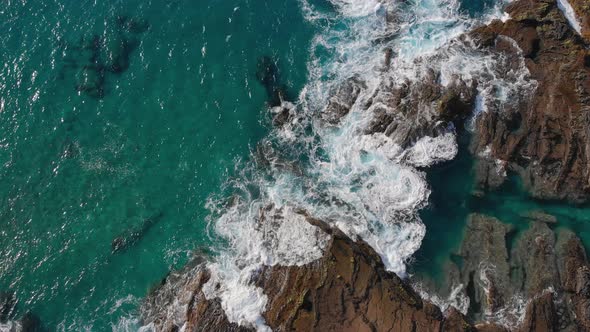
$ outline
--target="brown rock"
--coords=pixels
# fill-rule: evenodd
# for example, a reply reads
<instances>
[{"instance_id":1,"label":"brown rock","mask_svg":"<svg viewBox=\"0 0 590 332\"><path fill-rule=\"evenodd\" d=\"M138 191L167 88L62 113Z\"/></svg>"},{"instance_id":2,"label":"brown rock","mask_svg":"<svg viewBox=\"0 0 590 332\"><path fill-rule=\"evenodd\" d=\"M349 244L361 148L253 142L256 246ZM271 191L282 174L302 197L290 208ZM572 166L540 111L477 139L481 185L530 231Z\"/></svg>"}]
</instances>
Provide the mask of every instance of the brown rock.
<instances>
[{"instance_id":1,"label":"brown rock","mask_svg":"<svg viewBox=\"0 0 590 332\"><path fill-rule=\"evenodd\" d=\"M456 308L450 307L445 313L446 317L443 326L443 331L471 332L480 331L474 327L466 320L465 316L460 313ZM487 330L490 331L496 331L494 330Z\"/></svg>"},{"instance_id":2,"label":"brown rock","mask_svg":"<svg viewBox=\"0 0 590 332\"><path fill-rule=\"evenodd\" d=\"M474 151L477 155L489 148L492 158L508 161L508 168L520 174L524 183L535 197L545 199L565 199L575 202L587 202L590 192L590 170L587 166L590 161L589 127L590 123L590 83L588 54L583 41L569 25L553 0L521 0L512 3L507 9L512 18L504 23L496 21L489 25L475 30L472 35L485 47L510 54L515 52L498 43L500 35L509 37L516 41L526 59L526 65L538 86L531 99L513 109L484 113L477 121L478 135L474 142Z\"/></svg>"},{"instance_id":3,"label":"brown rock","mask_svg":"<svg viewBox=\"0 0 590 332\"><path fill-rule=\"evenodd\" d=\"M586 42L590 42L590 3L586 0L568 0L575 12L577 21L580 23L582 36Z\"/></svg>"},{"instance_id":4,"label":"brown rock","mask_svg":"<svg viewBox=\"0 0 590 332\"><path fill-rule=\"evenodd\" d=\"M464 331L475 331L472 325L456 310L450 312L449 318L445 318L438 307L424 300L404 281L391 272L387 272L380 258L372 248L362 241L355 242L338 230L333 230L320 221L309 218L310 222L331 234L332 238L322 258L312 263L301 266L281 266L265 267L253 282L263 288L268 298L267 311L263 314L267 324L275 331L456 331L460 328ZM153 323L158 331L177 331L184 326L184 331L247 331L252 329L229 322L217 299L206 300L201 289L210 277L202 265L193 264L179 272L172 273L160 287L147 298L142 308L143 323ZM483 331L504 331L501 329L488 329Z\"/></svg>"},{"instance_id":5,"label":"brown rock","mask_svg":"<svg viewBox=\"0 0 590 332\"><path fill-rule=\"evenodd\" d=\"M527 307L527 312L523 324L519 330L522 332L548 332L557 331L557 319L553 300L553 296L550 292L532 300Z\"/></svg>"}]
</instances>

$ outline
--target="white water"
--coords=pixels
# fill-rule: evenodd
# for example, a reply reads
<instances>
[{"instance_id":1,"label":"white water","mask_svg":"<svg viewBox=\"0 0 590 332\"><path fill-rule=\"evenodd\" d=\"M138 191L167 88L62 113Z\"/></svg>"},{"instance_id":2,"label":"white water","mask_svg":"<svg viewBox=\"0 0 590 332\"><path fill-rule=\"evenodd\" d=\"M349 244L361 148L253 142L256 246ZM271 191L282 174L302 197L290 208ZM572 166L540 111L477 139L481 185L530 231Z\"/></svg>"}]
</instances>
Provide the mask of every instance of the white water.
<instances>
[{"instance_id":1,"label":"white water","mask_svg":"<svg viewBox=\"0 0 590 332\"><path fill-rule=\"evenodd\" d=\"M581 26L577 18L574 10L570 3L566 0L557 0L558 8L561 10L568 21L571 27L573 27L578 34L581 34Z\"/></svg>"},{"instance_id":2,"label":"white water","mask_svg":"<svg viewBox=\"0 0 590 332\"><path fill-rule=\"evenodd\" d=\"M516 68L505 68L514 62L500 54L491 54L477 49L469 40L460 41L456 38L474 26L503 15L497 7L477 21L460 14L458 2L451 0L417 0L405 2L350 0L332 0L337 12L321 12L302 0L302 10L311 23L322 25L321 33L314 38L308 69L309 81L291 110L296 116L291 122L273 131L266 141L263 156L253 156L258 162L239 164L240 176L227 182L226 187L234 196L231 202L213 199L207 204L211 211L210 225L215 237L223 239L226 244L216 260L208 265L212 277L203 290L207 299L218 297L230 321L268 331L262 316L268 301L262 290L250 282L263 265L303 265L318 259L329 240L327 235L307 222L301 211L337 227L354 239L363 239L379 253L388 269L403 277L406 273L406 263L420 246L426 230L416 212L427 203L430 192L423 173L417 169L454 158L458 150L453 127L444 128L437 135L421 137L405 149L396 143L396 138L379 133L366 134L365 130L379 108L395 114L396 110L387 104L388 92L379 88L423 81L433 71L439 73L439 82L444 88L458 82L477 83L479 111L499 111L531 85L524 63ZM363 82L363 87L349 114L336 126L328 125L322 117L332 91L352 76ZM426 121L432 117L435 105L420 104L417 120ZM389 70L384 68L383 55L387 46L395 52ZM367 110L364 105L370 100L374 101Z\"/></svg>"},{"instance_id":3,"label":"white water","mask_svg":"<svg viewBox=\"0 0 590 332\"><path fill-rule=\"evenodd\" d=\"M12 321L8 321L4 323L0 323L0 332L20 332L22 329L20 323Z\"/></svg>"}]
</instances>

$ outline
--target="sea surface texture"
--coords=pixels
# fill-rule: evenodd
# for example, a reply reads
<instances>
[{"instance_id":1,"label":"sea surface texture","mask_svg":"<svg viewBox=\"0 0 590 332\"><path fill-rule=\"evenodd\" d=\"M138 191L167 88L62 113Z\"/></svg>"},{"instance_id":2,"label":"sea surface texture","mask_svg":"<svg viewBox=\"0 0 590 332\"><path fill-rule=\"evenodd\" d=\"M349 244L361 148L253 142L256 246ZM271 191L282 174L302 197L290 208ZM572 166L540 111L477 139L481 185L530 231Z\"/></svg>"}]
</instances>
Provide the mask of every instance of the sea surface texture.
<instances>
[{"instance_id":1,"label":"sea surface texture","mask_svg":"<svg viewBox=\"0 0 590 332\"><path fill-rule=\"evenodd\" d=\"M521 211L542 208L564 221L558 226L575 230L587 247L590 243L590 214L586 208L534 202L514 180L507 189L471 203L473 187L472 160L467 150L469 129L478 113L499 109L536 89L523 63L499 74L507 60L458 37L477 26L505 17L503 0L439 0L387 1L367 0L170 0L125 1L5 0L0 13L0 300L15 304L0 314L0 331L12 331L20 317L32 312L47 331L121 331L150 330L138 317L142 299L172 270L179 269L196 254L207 257L211 278L203 290L208 298L217 297L230 321L267 330L262 314L267 303L266 295L248 281L264 265L304 265L320 257L328 238L301 215L321 219L353 238L362 238L380 255L387 269L403 277L421 275L433 279L442 278L442 266L460 244L468 213L482 212L518 226ZM477 85L477 108L465 119L466 133L458 136L453 126L416 131L429 118L429 105L415 105L415 123L404 119L385 134L373 127L391 96L383 87L418 86L436 70L438 84L447 88L458 79Z\"/></svg>"}]
</instances>

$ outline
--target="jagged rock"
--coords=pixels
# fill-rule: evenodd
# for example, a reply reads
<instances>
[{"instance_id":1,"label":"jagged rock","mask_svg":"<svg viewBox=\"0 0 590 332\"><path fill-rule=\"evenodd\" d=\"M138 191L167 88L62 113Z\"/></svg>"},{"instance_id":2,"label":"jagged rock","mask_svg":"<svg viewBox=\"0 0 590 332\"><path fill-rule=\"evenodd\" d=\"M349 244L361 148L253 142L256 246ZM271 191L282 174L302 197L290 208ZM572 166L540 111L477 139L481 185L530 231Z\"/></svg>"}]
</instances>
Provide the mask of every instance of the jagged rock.
<instances>
[{"instance_id":1,"label":"jagged rock","mask_svg":"<svg viewBox=\"0 0 590 332\"><path fill-rule=\"evenodd\" d=\"M478 118L476 126L477 133L473 146L474 154L480 154L488 149L492 159L507 161L509 169L519 174L534 197L545 199L565 199L575 202L587 202L590 192L590 170L587 166L590 161L589 113L590 89L588 53L583 41L570 26L554 0L520 0L509 5L507 11L512 19L505 22L495 21L489 25L475 30L471 35L484 47L514 55L518 50L511 50L497 43L501 36L507 36L515 40L526 58L525 62L532 78L539 83L529 101L510 109L497 112L485 112Z\"/></svg>"},{"instance_id":2,"label":"jagged rock","mask_svg":"<svg viewBox=\"0 0 590 332\"><path fill-rule=\"evenodd\" d=\"M332 96L323 112L324 119L331 124L337 124L340 120L340 119L348 114L357 100L361 91L367 88L365 83L356 77L351 77L343 82L332 92Z\"/></svg>"},{"instance_id":3,"label":"jagged rock","mask_svg":"<svg viewBox=\"0 0 590 332\"><path fill-rule=\"evenodd\" d=\"M562 281L562 288L568 292L575 292L577 283L576 279L577 269L587 264L586 255L582 244L579 238L575 234L570 231L564 231L559 234L557 248L558 246L559 270Z\"/></svg>"},{"instance_id":4,"label":"jagged rock","mask_svg":"<svg viewBox=\"0 0 590 332\"><path fill-rule=\"evenodd\" d=\"M406 81L402 84L384 81L365 106L372 114L372 119L365 131L366 134L383 133L391 138L397 144L403 147L408 147L424 136L434 137L447 131L451 124L460 127L473 108L477 87L473 84L468 84L456 78L445 87L440 84L440 73L430 69L421 74L421 79L414 81Z\"/></svg>"},{"instance_id":5,"label":"jagged rock","mask_svg":"<svg viewBox=\"0 0 590 332\"><path fill-rule=\"evenodd\" d=\"M482 331L474 327L468 322L466 318L463 314L453 307L450 307L445 313L446 318L444 322L442 330L445 331L467 332Z\"/></svg>"},{"instance_id":6,"label":"jagged rock","mask_svg":"<svg viewBox=\"0 0 590 332\"><path fill-rule=\"evenodd\" d=\"M413 329L434 331L440 329L443 317L439 309L433 305L424 301L405 283L394 274L386 271L379 256L364 241L354 242L337 230L330 231L333 238L322 259L302 267L293 266L285 267L268 267L263 270L256 284L264 289L269 299L268 308L264 316L269 326L275 331L308 330L327 331L332 330L345 331L378 330L408 331Z\"/></svg>"},{"instance_id":7,"label":"jagged rock","mask_svg":"<svg viewBox=\"0 0 590 332\"><path fill-rule=\"evenodd\" d=\"M590 270L585 251L579 238L570 231L565 231L559 234L557 247L558 245L559 264L562 287L569 299L573 308L573 315L577 324L581 330L590 330Z\"/></svg>"}]
</instances>

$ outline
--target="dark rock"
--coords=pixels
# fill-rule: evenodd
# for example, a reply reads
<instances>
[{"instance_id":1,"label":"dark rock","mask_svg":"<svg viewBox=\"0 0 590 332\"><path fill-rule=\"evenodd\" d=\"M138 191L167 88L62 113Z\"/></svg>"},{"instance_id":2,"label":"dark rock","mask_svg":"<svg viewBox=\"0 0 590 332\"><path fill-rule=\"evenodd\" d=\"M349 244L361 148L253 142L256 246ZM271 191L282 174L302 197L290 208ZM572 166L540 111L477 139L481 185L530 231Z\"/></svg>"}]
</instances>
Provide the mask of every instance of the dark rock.
<instances>
[{"instance_id":1,"label":"dark rock","mask_svg":"<svg viewBox=\"0 0 590 332\"><path fill-rule=\"evenodd\" d=\"M415 81L395 82L384 81L363 107L372 113L372 119L365 130L366 134L382 133L392 138L393 142L403 147L409 147L419 139L425 136L435 137L448 131L452 128L461 128L466 118L472 111L474 104L476 92L476 84L468 84L456 77L445 87L440 84L440 72L430 69L419 74L420 79Z\"/></svg>"},{"instance_id":2,"label":"dark rock","mask_svg":"<svg viewBox=\"0 0 590 332\"><path fill-rule=\"evenodd\" d=\"M116 237L111 243L111 253L114 254L122 252L126 250L134 245L142 239L145 235L148 232L158 223L162 220L164 216L163 212L160 212L152 216L143 220L140 227L131 229Z\"/></svg>"},{"instance_id":3,"label":"dark rock","mask_svg":"<svg viewBox=\"0 0 590 332\"><path fill-rule=\"evenodd\" d=\"M119 15L114 19L118 27L123 30L131 33L138 34L146 32L150 26L148 21L144 19L140 18L136 18L130 17L126 15Z\"/></svg>"},{"instance_id":4,"label":"dark rock","mask_svg":"<svg viewBox=\"0 0 590 332\"><path fill-rule=\"evenodd\" d=\"M341 118L347 115L357 100L359 95L362 90L366 89L366 84L355 77L352 77L342 83L332 92L332 96L323 112L324 119L329 123L333 124L337 124Z\"/></svg>"}]
</instances>

